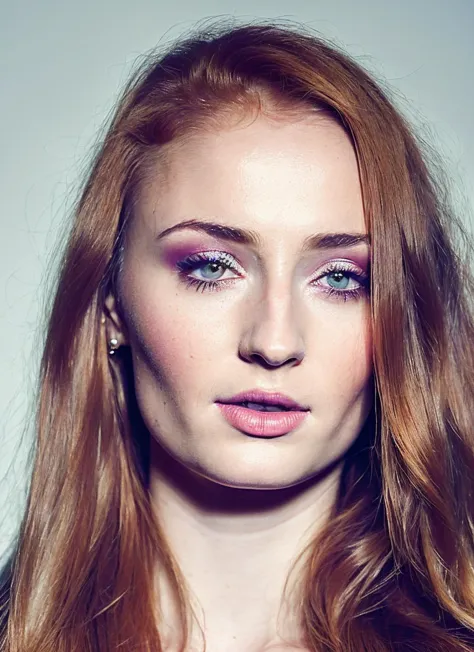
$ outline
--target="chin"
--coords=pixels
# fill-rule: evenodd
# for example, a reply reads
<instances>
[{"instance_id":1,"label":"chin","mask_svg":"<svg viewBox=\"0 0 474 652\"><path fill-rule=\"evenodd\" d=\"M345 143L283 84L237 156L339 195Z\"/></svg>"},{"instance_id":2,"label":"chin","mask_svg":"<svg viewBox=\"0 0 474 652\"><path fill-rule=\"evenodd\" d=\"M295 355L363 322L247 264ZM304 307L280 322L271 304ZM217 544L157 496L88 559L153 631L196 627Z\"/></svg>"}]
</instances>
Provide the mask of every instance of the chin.
<instances>
[{"instance_id":1,"label":"chin","mask_svg":"<svg viewBox=\"0 0 474 652\"><path fill-rule=\"evenodd\" d=\"M235 466L231 469L213 467L213 469L199 470L198 474L213 483L230 488L253 490L276 490L289 488L300 484L317 477L319 473L317 470L313 470L292 468L292 472L288 473L288 468L273 469L265 468L263 463L259 468L250 469L246 468L240 470Z\"/></svg>"}]
</instances>

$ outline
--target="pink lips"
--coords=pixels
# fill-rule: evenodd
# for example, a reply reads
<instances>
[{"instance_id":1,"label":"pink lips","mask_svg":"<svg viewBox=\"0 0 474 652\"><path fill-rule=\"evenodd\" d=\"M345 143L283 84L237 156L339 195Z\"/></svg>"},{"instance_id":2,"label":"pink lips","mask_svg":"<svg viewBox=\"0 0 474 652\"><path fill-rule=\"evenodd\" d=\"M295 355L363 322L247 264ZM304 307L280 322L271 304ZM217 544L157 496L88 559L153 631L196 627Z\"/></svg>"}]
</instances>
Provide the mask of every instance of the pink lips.
<instances>
[{"instance_id":1,"label":"pink lips","mask_svg":"<svg viewBox=\"0 0 474 652\"><path fill-rule=\"evenodd\" d=\"M303 422L309 410L308 406L303 406L284 394L256 389L242 392L234 396L227 398L218 399L217 403L224 417L231 425L247 434L264 437L280 436L293 430ZM279 406L286 409L283 411L264 411L239 405L244 402L248 402Z\"/></svg>"},{"instance_id":2,"label":"pink lips","mask_svg":"<svg viewBox=\"0 0 474 652\"><path fill-rule=\"evenodd\" d=\"M244 407L240 405L224 403L218 403L219 409L228 422L237 429L254 436L269 437L278 436L286 434L293 430L304 421L308 412L296 410L277 412L265 412Z\"/></svg>"},{"instance_id":3,"label":"pink lips","mask_svg":"<svg viewBox=\"0 0 474 652\"><path fill-rule=\"evenodd\" d=\"M288 409L305 411L309 410L309 406L301 405L288 396L279 392L273 392L260 389L251 389L239 393L231 397L222 397L216 400L220 403L229 403L234 404L244 402L250 402L271 404L283 407Z\"/></svg>"}]
</instances>

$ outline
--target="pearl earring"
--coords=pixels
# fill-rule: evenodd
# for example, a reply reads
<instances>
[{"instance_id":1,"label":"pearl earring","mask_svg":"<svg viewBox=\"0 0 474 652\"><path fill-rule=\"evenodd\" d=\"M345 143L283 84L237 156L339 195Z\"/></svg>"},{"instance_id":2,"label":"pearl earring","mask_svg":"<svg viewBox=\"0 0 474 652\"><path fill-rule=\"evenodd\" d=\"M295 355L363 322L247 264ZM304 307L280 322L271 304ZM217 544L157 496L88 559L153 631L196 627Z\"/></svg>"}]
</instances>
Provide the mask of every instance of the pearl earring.
<instances>
[{"instance_id":1,"label":"pearl earring","mask_svg":"<svg viewBox=\"0 0 474 652\"><path fill-rule=\"evenodd\" d=\"M116 338L111 338L108 343L109 347L109 349L108 353L112 356L119 347L118 339Z\"/></svg>"}]
</instances>

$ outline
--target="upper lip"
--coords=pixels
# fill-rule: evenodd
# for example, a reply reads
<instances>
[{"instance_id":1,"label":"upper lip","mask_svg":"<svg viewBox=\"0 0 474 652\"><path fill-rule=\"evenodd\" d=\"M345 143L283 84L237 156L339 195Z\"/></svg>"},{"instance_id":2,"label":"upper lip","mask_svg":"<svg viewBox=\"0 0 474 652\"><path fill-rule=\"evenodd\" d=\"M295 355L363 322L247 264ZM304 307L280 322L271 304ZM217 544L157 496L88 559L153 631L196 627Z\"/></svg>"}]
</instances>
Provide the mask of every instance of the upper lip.
<instances>
[{"instance_id":1,"label":"upper lip","mask_svg":"<svg viewBox=\"0 0 474 652\"><path fill-rule=\"evenodd\" d=\"M251 402L275 405L287 408L286 409L308 411L309 407L298 403L291 398L279 392L270 392L258 389L252 389L237 394L231 397L227 398L218 399L217 402L222 403L230 403Z\"/></svg>"}]
</instances>

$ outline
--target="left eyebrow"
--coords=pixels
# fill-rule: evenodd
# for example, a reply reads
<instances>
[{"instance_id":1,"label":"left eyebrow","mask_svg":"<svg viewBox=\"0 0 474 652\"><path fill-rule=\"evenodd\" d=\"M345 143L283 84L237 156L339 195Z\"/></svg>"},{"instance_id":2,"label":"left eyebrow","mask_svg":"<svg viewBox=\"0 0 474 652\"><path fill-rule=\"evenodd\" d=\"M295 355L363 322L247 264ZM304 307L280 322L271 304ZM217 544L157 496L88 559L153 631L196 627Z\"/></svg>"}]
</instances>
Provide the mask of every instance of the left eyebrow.
<instances>
[{"instance_id":1,"label":"left eyebrow","mask_svg":"<svg viewBox=\"0 0 474 652\"><path fill-rule=\"evenodd\" d=\"M190 219L178 223L160 232L156 239L161 239L174 232L186 229L203 232L215 237L228 241L235 242L253 247L257 249L261 247L261 238L255 231L251 230L227 226L218 223L194 219ZM310 236L304 240L302 248L302 254L314 249L327 249L345 247L351 247L361 243L370 244L370 238L367 234L361 233L318 233Z\"/></svg>"}]
</instances>

